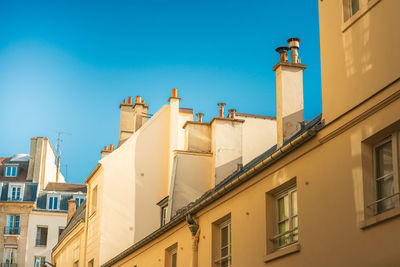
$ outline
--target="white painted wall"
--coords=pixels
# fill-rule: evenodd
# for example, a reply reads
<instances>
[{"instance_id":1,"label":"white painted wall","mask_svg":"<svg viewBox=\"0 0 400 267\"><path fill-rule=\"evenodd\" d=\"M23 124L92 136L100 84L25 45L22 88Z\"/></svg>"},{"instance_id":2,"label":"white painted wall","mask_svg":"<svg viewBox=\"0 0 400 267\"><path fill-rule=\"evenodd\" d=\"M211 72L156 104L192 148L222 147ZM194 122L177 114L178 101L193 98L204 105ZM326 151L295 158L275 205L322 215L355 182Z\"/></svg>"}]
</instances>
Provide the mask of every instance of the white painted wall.
<instances>
[{"instance_id":1,"label":"white painted wall","mask_svg":"<svg viewBox=\"0 0 400 267\"><path fill-rule=\"evenodd\" d=\"M255 158L276 144L277 137L276 120L270 119L258 118L241 116L237 116L238 119L244 119L245 121L243 125L243 165L248 163Z\"/></svg>"},{"instance_id":2,"label":"white painted wall","mask_svg":"<svg viewBox=\"0 0 400 267\"><path fill-rule=\"evenodd\" d=\"M29 215L28 229L27 234L26 252L25 259L25 267L34 267L34 256L45 256L47 261L51 262L51 252L53 247L57 244L58 240L59 227L65 227L67 222L67 213L56 212L40 211L32 211ZM36 242L37 226L47 226L48 228L47 247L36 247L35 244Z\"/></svg>"},{"instance_id":3,"label":"white painted wall","mask_svg":"<svg viewBox=\"0 0 400 267\"><path fill-rule=\"evenodd\" d=\"M45 142L46 148L46 152L44 166L44 187L46 186L48 182L56 182L56 175L57 169L55 161L55 154L53 149L50 144L50 141L47 140L47 142ZM57 182L66 182L64 177L60 172L59 177L59 181Z\"/></svg>"}]
</instances>

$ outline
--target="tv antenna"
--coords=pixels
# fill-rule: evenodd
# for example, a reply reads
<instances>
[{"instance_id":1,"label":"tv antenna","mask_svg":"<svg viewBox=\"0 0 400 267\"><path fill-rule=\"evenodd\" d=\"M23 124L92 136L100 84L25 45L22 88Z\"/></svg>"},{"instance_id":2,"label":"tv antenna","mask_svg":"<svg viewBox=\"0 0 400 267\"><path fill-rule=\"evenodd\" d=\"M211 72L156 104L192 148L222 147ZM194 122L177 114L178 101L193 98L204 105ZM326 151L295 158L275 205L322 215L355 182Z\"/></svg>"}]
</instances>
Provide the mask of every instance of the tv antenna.
<instances>
[{"instance_id":1,"label":"tv antenna","mask_svg":"<svg viewBox=\"0 0 400 267\"><path fill-rule=\"evenodd\" d=\"M57 138L56 155L56 182L58 182L60 170L61 150L61 143L63 142L62 135L71 135L71 133L61 131L57 131Z\"/></svg>"}]
</instances>

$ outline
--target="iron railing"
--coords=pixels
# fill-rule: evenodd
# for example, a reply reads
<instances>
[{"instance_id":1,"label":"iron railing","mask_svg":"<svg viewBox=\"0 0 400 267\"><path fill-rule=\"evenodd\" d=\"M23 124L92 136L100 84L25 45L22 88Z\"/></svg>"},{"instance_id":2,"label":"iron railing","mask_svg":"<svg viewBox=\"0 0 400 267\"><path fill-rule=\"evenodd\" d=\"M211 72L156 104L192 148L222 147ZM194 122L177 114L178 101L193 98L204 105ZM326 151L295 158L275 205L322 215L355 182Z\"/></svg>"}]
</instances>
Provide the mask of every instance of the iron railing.
<instances>
[{"instance_id":1,"label":"iron railing","mask_svg":"<svg viewBox=\"0 0 400 267\"><path fill-rule=\"evenodd\" d=\"M5 228L4 233L10 235L19 235L20 233L20 227L15 227L5 226Z\"/></svg>"}]
</instances>

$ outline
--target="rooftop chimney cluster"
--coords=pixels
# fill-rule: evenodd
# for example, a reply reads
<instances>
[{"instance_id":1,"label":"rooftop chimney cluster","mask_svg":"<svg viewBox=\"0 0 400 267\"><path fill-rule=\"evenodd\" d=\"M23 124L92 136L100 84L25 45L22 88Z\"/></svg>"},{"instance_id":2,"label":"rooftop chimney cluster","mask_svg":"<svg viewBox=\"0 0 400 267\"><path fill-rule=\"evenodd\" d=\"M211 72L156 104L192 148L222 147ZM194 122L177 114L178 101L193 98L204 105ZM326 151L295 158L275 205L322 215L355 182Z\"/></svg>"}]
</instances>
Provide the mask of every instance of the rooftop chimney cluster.
<instances>
[{"instance_id":1,"label":"rooftop chimney cluster","mask_svg":"<svg viewBox=\"0 0 400 267\"><path fill-rule=\"evenodd\" d=\"M291 63L301 64L299 63L301 63L300 59L298 55L299 44L301 40L299 39L301 38L292 37L287 40L287 42L289 45L289 47L285 46L281 46L275 49L280 55L280 62L288 62L288 58L287 51L291 50L290 51L291 57Z\"/></svg>"},{"instance_id":2,"label":"rooftop chimney cluster","mask_svg":"<svg viewBox=\"0 0 400 267\"><path fill-rule=\"evenodd\" d=\"M109 144L111 145L109 147L105 146L104 149L104 151L113 151L114 149L113 144Z\"/></svg>"}]
</instances>

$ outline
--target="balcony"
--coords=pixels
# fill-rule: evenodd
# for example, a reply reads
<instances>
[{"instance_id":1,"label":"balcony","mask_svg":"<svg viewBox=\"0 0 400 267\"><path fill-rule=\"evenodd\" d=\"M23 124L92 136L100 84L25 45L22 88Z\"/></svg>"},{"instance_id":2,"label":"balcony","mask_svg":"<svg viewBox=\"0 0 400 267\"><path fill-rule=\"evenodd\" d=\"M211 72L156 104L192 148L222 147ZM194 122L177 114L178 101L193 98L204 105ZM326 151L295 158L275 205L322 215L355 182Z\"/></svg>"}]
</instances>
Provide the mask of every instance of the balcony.
<instances>
[{"instance_id":1,"label":"balcony","mask_svg":"<svg viewBox=\"0 0 400 267\"><path fill-rule=\"evenodd\" d=\"M20 233L20 227L12 227L6 226L5 229L4 234L11 235L19 235ZM12 266L14 266L13 264Z\"/></svg>"}]
</instances>

